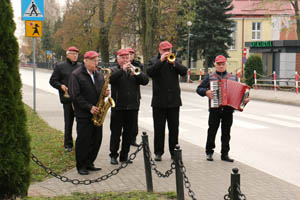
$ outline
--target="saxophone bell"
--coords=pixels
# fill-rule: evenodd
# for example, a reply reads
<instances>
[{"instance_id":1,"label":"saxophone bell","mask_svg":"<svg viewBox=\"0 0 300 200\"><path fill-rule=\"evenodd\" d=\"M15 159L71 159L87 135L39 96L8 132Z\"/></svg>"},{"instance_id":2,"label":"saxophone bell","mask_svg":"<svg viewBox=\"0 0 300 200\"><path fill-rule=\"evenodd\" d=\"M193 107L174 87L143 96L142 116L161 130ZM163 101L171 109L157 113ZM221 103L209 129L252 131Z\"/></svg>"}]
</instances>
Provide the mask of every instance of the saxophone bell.
<instances>
[{"instance_id":1,"label":"saxophone bell","mask_svg":"<svg viewBox=\"0 0 300 200\"><path fill-rule=\"evenodd\" d=\"M105 94L108 87L110 77L111 73L111 70L107 68L101 68L102 71L106 72L105 81L100 94L98 100L96 107L100 108L99 109L99 113L93 115L92 120L95 126L101 126L103 123L108 110L111 107L115 107L115 103L113 99L111 97L107 97L107 99L105 102L106 97Z\"/></svg>"}]
</instances>

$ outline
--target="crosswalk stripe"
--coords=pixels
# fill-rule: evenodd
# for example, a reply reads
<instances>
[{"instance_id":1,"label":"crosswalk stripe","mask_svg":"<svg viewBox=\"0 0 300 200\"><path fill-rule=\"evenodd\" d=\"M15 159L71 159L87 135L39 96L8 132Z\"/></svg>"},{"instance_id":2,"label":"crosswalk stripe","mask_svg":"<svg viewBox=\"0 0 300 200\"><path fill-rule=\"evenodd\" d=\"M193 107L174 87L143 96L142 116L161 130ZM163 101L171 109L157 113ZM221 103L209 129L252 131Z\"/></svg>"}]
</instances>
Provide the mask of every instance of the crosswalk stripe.
<instances>
[{"instance_id":1,"label":"crosswalk stripe","mask_svg":"<svg viewBox=\"0 0 300 200\"><path fill-rule=\"evenodd\" d=\"M237 116L250 119L252 120L263 121L265 123L269 123L274 124L280 126L293 127L291 128L298 127L300 128L300 124L289 122L285 122L287 121L281 120L273 119L269 117L265 117L257 115L250 114L246 113L236 113Z\"/></svg>"},{"instance_id":2,"label":"crosswalk stripe","mask_svg":"<svg viewBox=\"0 0 300 200\"><path fill-rule=\"evenodd\" d=\"M294 115L293 117L284 115L276 114L270 114L267 116L275 117L288 120L296 121L300 122L300 120L297 116L297 119Z\"/></svg>"},{"instance_id":3,"label":"crosswalk stripe","mask_svg":"<svg viewBox=\"0 0 300 200\"><path fill-rule=\"evenodd\" d=\"M242 120L235 119L234 118L233 127L237 126L242 128L253 129L261 129L268 128L268 127L256 124L251 122L247 122Z\"/></svg>"}]
</instances>

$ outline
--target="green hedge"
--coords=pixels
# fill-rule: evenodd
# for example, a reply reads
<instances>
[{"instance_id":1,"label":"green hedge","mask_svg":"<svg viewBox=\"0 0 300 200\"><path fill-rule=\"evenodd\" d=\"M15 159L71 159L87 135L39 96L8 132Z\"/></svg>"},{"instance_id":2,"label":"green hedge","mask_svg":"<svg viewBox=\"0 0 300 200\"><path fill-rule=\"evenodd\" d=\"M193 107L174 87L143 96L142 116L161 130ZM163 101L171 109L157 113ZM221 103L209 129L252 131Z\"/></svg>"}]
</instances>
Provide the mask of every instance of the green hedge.
<instances>
[{"instance_id":1,"label":"green hedge","mask_svg":"<svg viewBox=\"0 0 300 200\"><path fill-rule=\"evenodd\" d=\"M245 64L245 81L247 85L252 86L254 83L254 70L256 70L256 73L259 74L263 74L263 65L262 58L258 55L250 55ZM258 79L258 76L257 77Z\"/></svg>"},{"instance_id":2,"label":"green hedge","mask_svg":"<svg viewBox=\"0 0 300 200\"><path fill-rule=\"evenodd\" d=\"M18 69L18 44L14 35L15 29L15 23L13 20L13 14L10 0L6 0L4 1L0 1L0 77L0 192L0 199L14 199L20 196L26 196L28 190L30 179L29 162L30 164L30 138L26 129L26 120L24 108L21 95L21 84L20 75Z\"/></svg>"}]
</instances>

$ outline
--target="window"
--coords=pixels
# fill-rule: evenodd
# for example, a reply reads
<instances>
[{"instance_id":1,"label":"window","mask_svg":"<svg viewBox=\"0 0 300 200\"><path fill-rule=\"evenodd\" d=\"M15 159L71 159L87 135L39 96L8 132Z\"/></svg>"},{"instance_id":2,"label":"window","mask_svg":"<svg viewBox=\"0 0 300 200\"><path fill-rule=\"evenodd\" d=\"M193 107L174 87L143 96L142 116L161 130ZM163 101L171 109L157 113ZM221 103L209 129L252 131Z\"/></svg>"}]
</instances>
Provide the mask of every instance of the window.
<instances>
[{"instance_id":1,"label":"window","mask_svg":"<svg viewBox=\"0 0 300 200\"><path fill-rule=\"evenodd\" d=\"M232 44L230 47L230 50L235 50L236 48L237 33L237 25L235 21L233 28L232 26L231 30L234 32L231 33L232 41L233 39Z\"/></svg>"},{"instance_id":2,"label":"window","mask_svg":"<svg viewBox=\"0 0 300 200\"><path fill-rule=\"evenodd\" d=\"M253 22L252 25L252 40L260 40L261 38L261 23L259 22Z\"/></svg>"}]
</instances>

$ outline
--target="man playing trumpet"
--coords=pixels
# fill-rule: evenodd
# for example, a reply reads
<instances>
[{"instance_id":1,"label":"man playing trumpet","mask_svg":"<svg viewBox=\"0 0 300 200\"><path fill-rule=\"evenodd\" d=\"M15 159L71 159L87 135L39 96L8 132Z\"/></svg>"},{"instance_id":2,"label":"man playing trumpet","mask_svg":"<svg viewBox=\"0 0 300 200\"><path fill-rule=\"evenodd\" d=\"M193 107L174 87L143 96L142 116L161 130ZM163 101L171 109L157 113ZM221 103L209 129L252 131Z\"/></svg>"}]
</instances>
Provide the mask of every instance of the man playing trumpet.
<instances>
[{"instance_id":1,"label":"man playing trumpet","mask_svg":"<svg viewBox=\"0 0 300 200\"><path fill-rule=\"evenodd\" d=\"M161 161L164 153L165 129L166 121L168 121L169 137L169 151L173 159L174 153L174 149L177 143L178 145L179 125L179 109L182 104L180 94L180 89L178 75L185 76L187 73L187 68L181 64L177 61L174 55L170 56L172 52L172 44L167 41L159 43L159 54L156 56L150 59L148 66L147 73L152 79L153 83L153 91L152 102L154 129L154 145L155 161Z\"/></svg>"},{"instance_id":2,"label":"man playing trumpet","mask_svg":"<svg viewBox=\"0 0 300 200\"><path fill-rule=\"evenodd\" d=\"M136 124L137 118L137 114L139 109L141 96L140 91L140 85L147 85L149 81L148 77L142 72L136 74L129 60L129 52L125 49L120 49L117 53L117 65L112 68L112 73L110 78L111 90L111 95L115 102L115 107L111 109L111 122L110 127L111 131L110 146L110 150L111 164L115 165L118 164L117 158L119 157L120 162L128 162L128 155L130 148L131 139L132 137L131 132ZM120 142L120 138L122 134L122 142L121 149L120 153L118 153Z\"/></svg>"}]
</instances>

